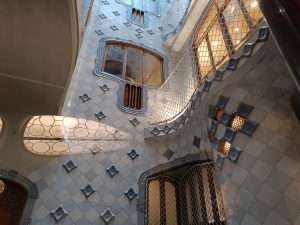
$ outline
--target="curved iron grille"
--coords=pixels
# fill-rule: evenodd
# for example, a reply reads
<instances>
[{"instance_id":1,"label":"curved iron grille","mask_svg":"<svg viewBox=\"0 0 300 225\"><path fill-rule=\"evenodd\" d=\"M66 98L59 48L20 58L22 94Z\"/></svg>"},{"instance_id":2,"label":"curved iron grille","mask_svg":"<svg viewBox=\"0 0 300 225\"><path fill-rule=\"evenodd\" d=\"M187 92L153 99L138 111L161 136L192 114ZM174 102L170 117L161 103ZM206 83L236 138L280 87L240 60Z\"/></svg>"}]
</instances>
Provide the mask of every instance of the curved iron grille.
<instances>
[{"instance_id":1,"label":"curved iron grille","mask_svg":"<svg viewBox=\"0 0 300 225\"><path fill-rule=\"evenodd\" d=\"M164 175L160 175L147 179L146 186L146 216L145 225L194 225L198 224L205 225L226 225L224 210L220 188L215 172L214 164L210 162L211 163L196 164L191 167L181 176L175 178L171 178Z\"/></svg>"}]
</instances>

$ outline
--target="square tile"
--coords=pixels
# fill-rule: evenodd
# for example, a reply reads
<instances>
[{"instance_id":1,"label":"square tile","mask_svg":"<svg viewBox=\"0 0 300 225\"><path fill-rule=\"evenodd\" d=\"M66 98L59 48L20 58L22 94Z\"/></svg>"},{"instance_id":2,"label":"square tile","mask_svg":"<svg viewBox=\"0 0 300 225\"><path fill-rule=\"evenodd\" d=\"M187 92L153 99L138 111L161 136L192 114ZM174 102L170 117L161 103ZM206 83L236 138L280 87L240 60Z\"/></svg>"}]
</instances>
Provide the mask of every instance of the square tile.
<instances>
[{"instance_id":1,"label":"square tile","mask_svg":"<svg viewBox=\"0 0 300 225\"><path fill-rule=\"evenodd\" d=\"M277 191L273 188L270 186L266 184L265 183L257 194L256 197L264 203L270 207L273 208L279 199L281 195L281 193Z\"/></svg>"},{"instance_id":2,"label":"square tile","mask_svg":"<svg viewBox=\"0 0 300 225\"><path fill-rule=\"evenodd\" d=\"M251 170L251 173L259 178L264 181L267 179L271 172L273 168L265 163L258 159Z\"/></svg>"},{"instance_id":3,"label":"square tile","mask_svg":"<svg viewBox=\"0 0 300 225\"><path fill-rule=\"evenodd\" d=\"M276 167L277 169L291 177L294 177L296 175L300 168L300 163L289 157L285 156L283 156Z\"/></svg>"},{"instance_id":4,"label":"square tile","mask_svg":"<svg viewBox=\"0 0 300 225\"><path fill-rule=\"evenodd\" d=\"M201 141L199 137L195 136L194 135L193 145L197 148L199 149L200 145L200 141Z\"/></svg>"},{"instance_id":5,"label":"square tile","mask_svg":"<svg viewBox=\"0 0 300 225\"><path fill-rule=\"evenodd\" d=\"M170 160L174 153L175 152L170 149L168 147L163 155L166 159Z\"/></svg>"},{"instance_id":6,"label":"square tile","mask_svg":"<svg viewBox=\"0 0 300 225\"><path fill-rule=\"evenodd\" d=\"M254 196L252 194L242 187L239 192L236 198L236 203L244 209L247 210L251 204L254 198Z\"/></svg>"}]
</instances>

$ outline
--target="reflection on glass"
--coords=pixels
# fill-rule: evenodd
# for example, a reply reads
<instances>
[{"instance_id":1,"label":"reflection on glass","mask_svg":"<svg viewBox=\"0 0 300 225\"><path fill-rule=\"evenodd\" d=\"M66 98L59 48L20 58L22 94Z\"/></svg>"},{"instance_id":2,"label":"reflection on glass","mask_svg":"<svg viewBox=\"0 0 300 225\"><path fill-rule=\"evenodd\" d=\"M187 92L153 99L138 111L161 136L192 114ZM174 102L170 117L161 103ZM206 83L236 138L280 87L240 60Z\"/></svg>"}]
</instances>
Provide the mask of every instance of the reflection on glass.
<instances>
[{"instance_id":1,"label":"reflection on glass","mask_svg":"<svg viewBox=\"0 0 300 225\"><path fill-rule=\"evenodd\" d=\"M106 72L114 75L120 77L122 77L122 73L124 56L124 51L125 51L124 47L120 45L108 44L106 47L106 54L105 59L104 72Z\"/></svg>"},{"instance_id":2,"label":"reflection on glass","mask_svg":"<svg viewBox=\"0 0 300 225\"><path fill-rule=\"evenodd\" d=\"M118 145L118 141L128 140L130 137L128 134L107 125L95 121L78 118L57 116L34 116L27 124L24 133L23 141L26 149L35 154L44 155L52 155L71 154L95 151L110 151Z\"/></svg>"},{"instance_id":3,"label":"reflection on glass","mask_svg":"<svg viewBox=\"0 0 300 225\"><path fill-rule=\"evenodd\" d=\"M145 51L141 48L136 48L133 46L128 46L120 44L107 44L106 49L104 65L103 71L119 77L132 83L135 83L147 85L155 85L160 86L163 81L163 69L162 67L163 63L163 59L160 57L147 51Z\"/></svg>"},{"instance_id":4,"label":"reflection on glass","mask_svg":"<svg viewBox=\"0 0 300 225\"><path fill-rule=\"evenodd\" d=\"M204 79L207 74L211 71L212 67L211 61L210 58L208 49L207 44L205 40L204 39L198 48L197 51L199 67L200 69L201 79Z\"/></svg>"},{"instance_id":5,"label":"reflection on glass","mask_svg":"<svg viewBox=\"0 0 300 225\"><path fill-rule=\"evenodd\" d=\"M162 60L159 58L153 55L146 52L144 52L143 59L143 83L147 85L155 85L160 86L162 82Z\"/></svg>"},{"instance_id":6,"label":"reflection on glass","mask_svg":"<svg viewBox=\"0 0 300 225\"><path fill-rule=\"evenodd\" d=\"M249 14L251 18L254 25L255 25L260 21L262 17L262 13L261 13L260 9L256 0L244 0L244 3L245 7Z\"/></svg>"},{"instance_id":7,"label":"reflection on glass","mask_svg":"<svg viewBox=\"0 0 300 225\"><path fill-rule=\"evenodd\" d=\"M217 21L216 21L208 33L209 41L210 39L211 49L212 51L215 64L215 65L219 65L223 60L227 55L228 54L225 43L220 26L219 22Z\"/></svg>"},{"instance_id":8,"label":"reflection on glass","mask_svg":"<svg viewBox=\"0 0 300 225\"><path fill-rule=\"evenodd\" d=\"M136 83L142 83L142 76L143 70L142 72L143 64L143 51L139 49L135 48L128 47L127 50L127 62L126 66L125 79L131 82Z\"/></svg>"},{"instance_id":9,"label":"reflection on glass","mask_svg":"<svg viewBox=\"0 0 300 225\"><path fill-rule=\"evenodd\" d=\"M223 15L224 15L229 34L230 34L231 39L234 46L236 45L239 46L239 44L250 30L248 25L245 19L238 3L236 0L232 0L227 6L224 11Z\"/></svg>"}]
</instances>

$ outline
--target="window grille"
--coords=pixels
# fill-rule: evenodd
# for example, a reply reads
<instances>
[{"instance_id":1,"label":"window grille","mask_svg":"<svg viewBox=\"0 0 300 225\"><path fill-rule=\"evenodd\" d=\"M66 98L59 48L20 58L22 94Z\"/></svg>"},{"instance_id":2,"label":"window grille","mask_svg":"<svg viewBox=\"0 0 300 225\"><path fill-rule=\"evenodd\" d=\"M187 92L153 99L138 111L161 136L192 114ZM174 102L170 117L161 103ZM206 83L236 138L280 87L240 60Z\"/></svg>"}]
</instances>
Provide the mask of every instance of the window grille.
<instances>
[{"instance_id":1,"label":"window grille","mask_svg":"<svg viewBox=\"0 0 300 225\"><path fill-rule=\"evenodd\" d=\"M210 162L211 163L205 163L193 165L188 169L180 172L171 170L167 173L171 175L178 174L176 178L165 175L159 175L147 179L146 184L146 214L145 225L187 225L200 224L207 225L211 224L218 225L226 225L224 210L221 193L216 174L214 164Z\"/></svg>"}]
</instances>

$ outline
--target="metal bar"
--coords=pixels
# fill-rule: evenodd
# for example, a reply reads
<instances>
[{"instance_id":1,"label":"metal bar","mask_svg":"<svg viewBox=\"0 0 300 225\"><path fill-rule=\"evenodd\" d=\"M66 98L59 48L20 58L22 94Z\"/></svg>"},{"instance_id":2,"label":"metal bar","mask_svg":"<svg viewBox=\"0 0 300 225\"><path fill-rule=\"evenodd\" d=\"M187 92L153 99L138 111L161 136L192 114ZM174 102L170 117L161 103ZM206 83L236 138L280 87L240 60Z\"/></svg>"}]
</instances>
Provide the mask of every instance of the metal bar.
<instances>
[{"instance_id":1,"label":"metal bar","mask_svg":"<svg viewBox=\"0 0 300 225\"><path fill-rule=\"evenodd\" d=\"M166 223L166 213L165 196L165 184L164 180L159 179L161 180L159 180L160 184L160 216L161 214L160 219L160 223L161 225L165 225Z\"/></svg>"},{"instance_id":2,"label":"metal bar","mask_svg":"<svg viewBox=\"0 0 300 225\"><path fill-rule=\"evenodd\" d=\"M238 3L244 17L250 30L253 29L254 25L250 15L247 9L246 8L243 0L237 0Z\"/></svg>"}]
</instances>

